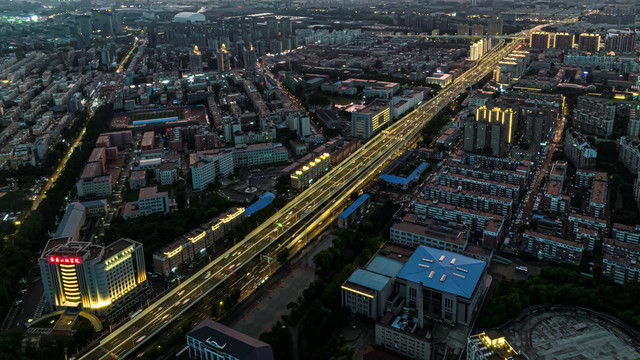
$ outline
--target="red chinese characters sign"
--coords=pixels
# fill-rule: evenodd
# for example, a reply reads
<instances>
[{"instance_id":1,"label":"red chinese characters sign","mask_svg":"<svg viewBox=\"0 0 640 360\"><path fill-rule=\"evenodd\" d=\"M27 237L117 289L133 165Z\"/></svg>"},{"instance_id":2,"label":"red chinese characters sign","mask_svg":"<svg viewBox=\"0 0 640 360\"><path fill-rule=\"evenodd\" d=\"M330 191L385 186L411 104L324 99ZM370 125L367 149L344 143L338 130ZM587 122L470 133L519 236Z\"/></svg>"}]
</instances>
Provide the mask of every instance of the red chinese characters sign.
<instances>
[{"instance_id":1,"label":"red chinese characters sign","mask_svg":"<svg viewBox=\"0 0 640 360\"><path fill-rule=\"evenodd\" d=\"M80 258L76 257L67 258L63 258L55 256L51 256L49 259L50 264L51 263L68 264L80 264L81 262Z\"/></svg>"}]
</instances>

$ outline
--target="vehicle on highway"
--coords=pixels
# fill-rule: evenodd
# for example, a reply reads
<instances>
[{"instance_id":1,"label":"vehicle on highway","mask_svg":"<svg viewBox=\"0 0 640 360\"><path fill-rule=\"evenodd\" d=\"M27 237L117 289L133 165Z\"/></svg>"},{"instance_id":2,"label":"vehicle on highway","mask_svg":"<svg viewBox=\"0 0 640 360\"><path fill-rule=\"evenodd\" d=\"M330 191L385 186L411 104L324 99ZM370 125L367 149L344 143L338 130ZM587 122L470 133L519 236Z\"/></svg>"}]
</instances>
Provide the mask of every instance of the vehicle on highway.
<instances>
[{"instance_id":1,"label":"vehicle on highway","mask_svg":"<svg viewBox=\"0 0 640 360\"><path fill-rule=\"evenodd\" d=\"M145 336L141 336L136 342L136 343L140 343L142 341L147 337Z\"/></svg>"},{"instance_id":2,"label":"vehicle on highway","mask_svg":"<svg viewBox=\"0 0 640 360\"><path fill-rule=\"evenodd\" d=\"M529 272L528 271L528 268L524 266L516 266L515 268L516 272L525 273Z\"/></svg>"},{"instance_id":3,"label":"vehicle on highway","mask_svg":"<svg viewBox=\"0 0 640 360\"><path fill-rule=\"evenodd\" d=\"M136 316L140 314L142 311L142 309L138 309L137 311L133 313L130 317L130 319L132 319Z\"/></svg>"}]
</instances>

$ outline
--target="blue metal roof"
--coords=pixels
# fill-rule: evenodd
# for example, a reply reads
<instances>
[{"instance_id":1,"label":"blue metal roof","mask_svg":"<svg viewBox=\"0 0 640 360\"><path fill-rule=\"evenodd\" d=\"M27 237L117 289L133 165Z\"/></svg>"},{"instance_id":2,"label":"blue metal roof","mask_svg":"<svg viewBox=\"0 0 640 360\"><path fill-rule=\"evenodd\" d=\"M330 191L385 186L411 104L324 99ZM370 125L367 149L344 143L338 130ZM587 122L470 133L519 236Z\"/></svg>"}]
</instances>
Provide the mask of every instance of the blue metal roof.
<instances>
[{"instance_id":1,"label":"blue metal roof","mask_svg":"<svg viewBox=\"0 0 640 360\"><path fill-rule=\"evenodd\" d=\"M386 182L403 185L407 185L413 181L418 179L422 172L429 164L425 162L422 162L407 178L393 175L385 174L380 175L379 178Z\"/></svg>"},{"instance_id":2,"label":"blue metal roof","mask_svg":"<svg viewBox=\"0 0 640 360\"><path fill-rule=\"evenodd\" d=\"M374 257L366 267L366 271L367 270L383 275L391 277L396 277L398 273L403 269L404 263L387 257L378 255L379 256Z\"/></svg>"},{"instance_id":3,"label":"blue metal roof","mask_svg":"<svg viewBox=\"0 0 640 360\"><path fill-rule=\"evenodd\" d=\"M275 194L274 194L270 192L266 192L261 195L257 201L250 205L245 209L245 215L249 216L258 211L264 208L272 202L275 198Z\"/></svg>"},{"instance_id":4,"label":"blue metal roof","mask_svg":"<svg viewBox=\"0 0 640 360\"><path fill-rule=\"evenodd\" d=\"M414 252L398 275L397 277L416 283L421 283L426 287L440 291L449 293L464 297L468 299L472 297L477 284L481 279L484 270L486 266L486 262L455 253L426 246L419 246Z\"/></svg>"},{"instance_id":5,"label":"blue metal roof","mask_svg":"<svg viewBox=\"0 0 640 360\"><path fill-rule=\"evenodd\" d=\"M347 218L368 199L370 198L370 194L363 194L353 203L338 216L338 218L345 219Z\"/></svg>"},{"instance_id":6,"label":"blue metal roof","mask_svg":"<svg viewBox=\"0 0 640 360\"><path fill-rule=\"evenodd\" d=\"M389 277L385 276L369 271L362 269L356 269L356 271L349 277L347 281L373 290L380 291L384 288L391 279Z\"/></svg>"}]
</instances>

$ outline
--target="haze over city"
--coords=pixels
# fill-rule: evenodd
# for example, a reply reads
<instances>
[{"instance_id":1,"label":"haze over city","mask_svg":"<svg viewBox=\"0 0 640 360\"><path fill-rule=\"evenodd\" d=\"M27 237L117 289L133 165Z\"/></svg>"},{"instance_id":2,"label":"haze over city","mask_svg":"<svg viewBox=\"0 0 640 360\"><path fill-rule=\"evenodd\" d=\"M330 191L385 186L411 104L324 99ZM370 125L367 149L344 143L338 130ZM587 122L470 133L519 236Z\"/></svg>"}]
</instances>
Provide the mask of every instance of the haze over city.
<instances>
[{"instance_id":1,"label":"haze over city","mask_svg":"<svg viewBox=\"0 0 640 360\"><path fill-rule=\"evenodd\" d=\"M640 359L640 82L640 3L632 0L591 1L557 0L520 1L208 0L5 0L0 3L0 295L0 359L95 360L135 359L346 360L454 360Z\"/></svg>"}]
</instances>

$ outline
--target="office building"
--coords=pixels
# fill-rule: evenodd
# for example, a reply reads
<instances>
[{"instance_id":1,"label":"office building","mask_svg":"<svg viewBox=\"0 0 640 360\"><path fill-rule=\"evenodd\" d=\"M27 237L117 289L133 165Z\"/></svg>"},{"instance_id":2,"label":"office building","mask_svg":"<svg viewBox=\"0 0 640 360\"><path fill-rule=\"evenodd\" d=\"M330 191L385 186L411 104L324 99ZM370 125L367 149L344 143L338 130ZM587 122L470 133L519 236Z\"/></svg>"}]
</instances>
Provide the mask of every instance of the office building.
<instances>
[{"instance_id":1,"label":"office building","mask_svg":"<svg viewBox=\"0 0 640 360\"><path fill-rule=\"evenodd\" d=\"M232 149L233 161L233 167L249 167L269 164L286 162L289 160L286 148L279 143L258 143L260 144L242 145L237 146Z\"/></svg>"},{"instance_id":2,"label":"office building","mask_svg":"<svg viewBox=\"0 0 640 360\"><path fill-rule=\"evenodd\" d=\"M524 250L536 256L540 259L562 262L575 265L579 265L581 261L584 245L576 242L553 236L529 230L525 230L522 236L525 246Z\"/></svg>"},{"instance_id":3,"label":"office building","mask_svg":"<svg viewBox=\"0 0 640 360\"><path fill-rule=\"evenodd\" d=\"M591 170L596 168L597 149L587 141L587 140L579 131L572 128L566 129L564 152L577 169Z\"/></svg>"},{"instance_id":4,"label":"office building","mask_svg":"<svg viewBox=\"0 0 640 360\"><path fill-rule=\"evenodd\" d=\"M429 330L418 326L418 315L416 311L408 311L397 314L390 312L386 313L375 325L375 343L382 347L403 355L402 359L432 360L436 345ZM387 355L380 359L388 359Z\"/></svg>"},{"instance_id":5,"label":"office building","mask_svg":"<svg viewBox=\"0 0 640 360\"><path fill-rule=\"evenodd\" d=\"M271 345L250 337L210 319L205 319L190 331L186 334L187 344L190 359L213 360L230 360L234 359L251 360L274 360L273 351Z\"/></svg>"},{"instance_id":6,"label":"office building","mask_svg":"<svg viewBox=\"0 0 640 360\"><path fill-rule=\"evenodd\" d=\"M151 187L147 187L140 189L139 197L138 202L138 206L140 213L145 216L156 213L162 213L166 214L169 213L169 205L168 192L157 192L157 186L153 186Z\"/></svg>"},{"instance_id":7,"label":"office building","mask_svg":"<svg viewBox=\"0 0 640 360\"><path fill-rule=\"evenodd\" d=\"M192 75L193 74L201 74L204 72L203 68L202 57L201 53L199 50L197 45L190 51L189 56L189 69Z\"/></svg>"},{"instance_id":8,"label":"office building","mask_svg":"<svg viewBox=\"0 0 640 360\"><path fill-rule=\"evenodd\" d=\"M230 61L230 56L229 52L228 52L225 44L223 43L220 49L217 53L217 61L218 71L221 72L226 72L231 70Z\"/></svg>"},{"instance_id":9,"label":"office building","mask_svg":"<svg viewBox=\"0 0 640 360\"><path fill-rule=\"evenodd\" d=\"M232 152L223 150L205 150L192 155L190 161L191 178L194 191L198 191L203 190L218 179L233 173L234 169L234 158Z\"/></svg>"},{"instance_id":10,"label":"office building","mask_svg":"<svg viewBox=\"0 0 640 360\"><path fill-rule=\"evenodd\" d=\"M578 102L573 115L573 124L582 131L604 137L612 135L616 111L616 104L608 99L603 99L590 96L582 96L578 98Z\"/></svg>"},{"instance_id":11,"label":"office building","mask_svg":"<svg viewBox=\"0 0 640 360\"><path fill-rule=\"evenodd\" d=\"M572 34L566 33L555 33L554 36L554 48L557 49L568 50L573 48L575 43L574 38L576 37Z\"/></svg>"},{"instance_id":12,"label":"office building","mask_svg":"<svg viewBox=\"0 0 640 360\"><path fill-rule=\"evenodd\" d=\"M426 246L418 246L397 276L396 286L404 296L407 307L418 310L418 326L422 327L423 315L438 320L442 320L447 323L467 325L471 324L480 304L480 300L487 287L485 276L487 266L486 262L455 253Z\"/></svg>"},{"instance_id":13,"label":"office building","mask_svg":"<svg viewBox=\"0 0 640 360\"><path fill-rule=\"evenodd\" d=\"M545 32L536 31L536 32L531 33L530 38L530 48L532 49L543 50L551 48L551 42L552 34Z\"/></svg>"},{"instance_id":14,"label":"office building","mask_svg":"<svg viewBox=\"0 0 640 360\"><path fill-rule=\"evenodd\" d=\"M143 250L141 244L130 239L121 239L107 246L92 245L91 243L73 241L67 238L49 240L39 260L39 265L43 282L45 298L52 310L70 308L79 308L104 314L111 311L112 307L123 305L136 294L145 289L147 285Z\"/></svg>"},{"instance_id":15,"label":"office building","mask_svg":"<svg viewBox=\"0 0 640 360\"><path fill-rule=\"evenodd\" d=\"M636 35L634 31L627 32L617 31L613 32L608 32L605 38L605 46L604 44L605 51L612 51L616 53L629 52L633 52L635 49Z\"/></svg>"},{"instance_id":16,"label":"office building","mask_svg":"<svg viewBox=\"0 0 640 360\"><path fill-rule=\"evenodd\" d=\"M486 33L490 36L499 36L503 34L503 19L500 17L496 18L492 18L488 20L488 33Z\"/></svg>"},{"instance_id":17,"label":"office building","mask_svg":"<svg viewBox=\"0 0 640 360\"><path fill-rule=\"evenodd\" d=\"M357 111L351 112L351 134L352 136L364 139L368 139L377 133L380 129L391 121L391 115L390 102L382 99L376 99L370 104Z\"/></svg>"},{"instance_id":18,"label":"office building","mask_svg":"<svg viewBox=\"0 0 640 360\"><path fill-rule=\"evenodd\" d=\"M599 51L600 45L600 34L583 33L579 35L578 42L578 49L582 51L593 53Z\"/></svg>"},{"instance_id":19,"label":"office building","mask_svg":"<svg viewBox=\"0 0 640 360\"><path fill-rule=\"evenodd\" d=\"M640 141L636 138L632 138L624 136L619 138L618 154L618 158L627 168L631 173L636 174L640 171Z\"/></svg>"},{"instance_id":20,"label":"office building","mask_svg":"<svg viewBox=\"0 0 640 360\"><path fill-rule=\"evenodd\" d=\"M517 119L513 109L509 108L494 107L490 109L486 106L482 106L476 109L476 119L470 118L465 122L464 135L464 151L488 151L495 156L501 156L506 153L507 147L515 136L515 132L517 128Z\"/></svg>"},{"instance_id":21,"label":"office building","mask_svg":"<svg viewBox=\"0 0 640 360\"><path fill-rule=\"evenodd\" d=\"M343 307L350 310L353 314L361 314L373 320L375 320L383 314L386 308L386 300L392 293L394 289L394 282L393 278L388 276L364 269L356 269L344 283L341 287L341 302ZM398 267L402 267L402 263L396 261Z\"/></svg>"},{"instance_id":22,"label":"office building","mask_svg":"<svg viewBox=\"0 0 640 360\"><path fill-rule=\"evenodd\" d=\"M467 337L467 351L466 360L529 360L526 356L511 346L501 334L496 330L491 330L477 334Z\"/></svg>"}]
</instances>

